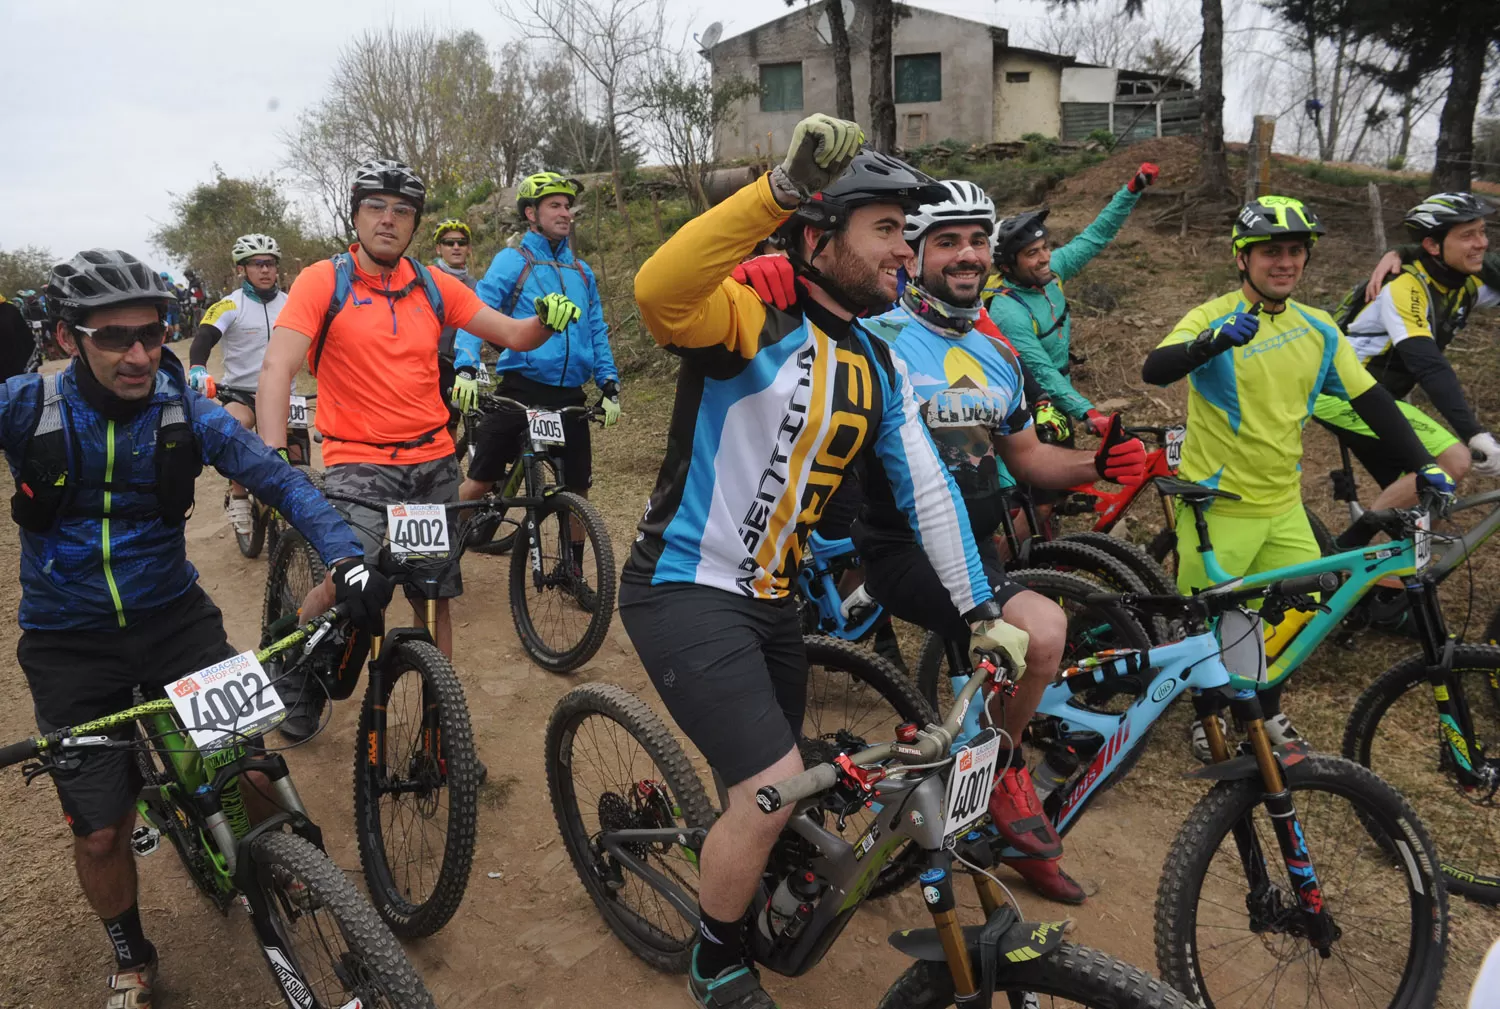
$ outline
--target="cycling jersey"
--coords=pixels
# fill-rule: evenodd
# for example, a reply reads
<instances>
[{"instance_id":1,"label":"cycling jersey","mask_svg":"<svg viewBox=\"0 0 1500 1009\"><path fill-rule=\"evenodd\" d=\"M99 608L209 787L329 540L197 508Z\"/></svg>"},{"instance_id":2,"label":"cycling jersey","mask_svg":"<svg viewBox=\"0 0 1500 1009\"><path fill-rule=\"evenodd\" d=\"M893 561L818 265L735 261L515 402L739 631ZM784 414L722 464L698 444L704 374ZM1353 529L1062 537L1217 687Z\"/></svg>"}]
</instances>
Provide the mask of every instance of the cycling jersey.
<instances>
[{"instance_id":1,"label":"cycling jersey","mask_svg":"<svg viewBox=\"0 0 1500 1009\"><path fill-rule=\"evenodd\" d=\"M554 246L542 235L532 229L524 234L520 247L500 250L475 291L485 304L519 320L535 316L534 300L550 293L561 293L581 309L581 318L544 344L530 351L502 350L494 369L497 375L513 372L542 385L578 389L591 378L600 383L619 380L611 350L597 283L589 266L575 257L567 239ZM460 331L455 343L455 366L478 367L480 339L469 333Z\"/></svg>"},{"instance_id":2,"label":"cycling jersey","mask_svg":"<svg viewBox=\"0 0 1500 1009\"><path fill-rule=\"evenodd\" d=\"M47 534L20 529L22 598L19 613L21 627L30 630L107 629L130 626L141 612L155 609L185 594L198 578L187 558L183 527L163 522L150 489L157 481L156 441L162 407L183 401L186 379L177 358L164 353L150 404L128 421L110 421L94 409L79 391L74 375L76 359L64 374L62 385L71 456L88 485L77 490L76 515L63 517ZM361 553L359 543L303 473L290 467L219 405L188 388L185 397L204 463L240 482L284 514L309 538L326 564ZM28 374L9 379L0 389L0 441L14 474L40 418L43 376Z\"/></svg>"},{"instance_id":3,"label":"cycling jersey","mask_svg":"<svg viewBox=\"0 0 1500 1009\"><path fill-rule=\"evenodd\" d=\"M858 323L841 319L807 299L787 313L764 305L752 290L729 278L734 266L792 213L778 206L764 177L687 224L642 266L636 277L636 299L649 332L682 359L665 460L622 577L651 584L694 583L761 599L788 598L807 536L849 466L863 460L866 495L888 494L908 517L961 614L991 599L959 495L922 421L904 366Z\"/></svg>"},{"instance_id":4,"label":"cycling jersey","mask_svg":"<svg viewBox=\"0 0 1500 1009\"><path fill-rule=\"evenodd\" d=\"M270 335L287 300L287 294L279 289L268 301L264 300L248 283L208 308L200 322L200 328L209 327L219 333L218 338L210 335L200 352L198 341L194 341L192 357L194 364L206 364L208 350L216 343L222 343L224 364L223 386L230 389L253 391L257 388L260 370ZM203 361L195 360L202 352Z\"/></svg>"},{"instance_id":5,"label":"cycling jersey","mask_svg":"<svg viewBox=\"0 0 1500 1009\"><path fill-rule=\"evenodd\" d=\"M474 293L442 270L430 273L443 298L445 319L437 320L411 263L403 257L387 284L378 275L365 273L358 265L357 244L349 248L354 282L351 295L331 323L320 364L314 366L315 345L308 348L308 363L318 380L317 429L324 434L323 458L326 465L354 462L397 464L426 462L454 454L454 444L447 430L449 411L440 391L438 346L443 325L464 326L484 307ZM304 268L292 287L277 324L316 340L336 285L333 261L323 261Z\"/></svg>"},{"instance_id":6,"label":"cycling jersey","mask_svg":"<svg viewBox=\"0 0 1500 1009\"><path fill-rule=\"evenodd\" d=\"M990 276L981 297L995 323L1014 346L1026 368L1057 407L1074 418L1083 418L1094 405L1074 389L1069 378L1071 326L1067 301L1062 285L1074 277L1115 238L1140 197L1123 186L1095 219L1076 238L1051 252L1050 266L1055 278L1042 288L1019 285L998 273Z\"/></svg>"},{"instance_id":7,"label":"cycling jersey","mask_svg":"<svg viewBox=\"0 0 1500 1009\"><path fill-rule=\"evenodd\" d=\"M1275 516L1300 505L1300 465L1303 429L1320 392L1350 401L1376 385L1328 314L1288 299L1285 310L1275 315L1261 313L1258 332L1248 344L1216 355L1189 373L1188 421L1180 471L1182 477L1240 495L1242 501L1215 500L1213 509L1245 516ZM1249 306L1238 291L1217 298L1188 312L1159 346L1190 342L1234 313L1247 311Z\"/></svg>"}]
</instances>

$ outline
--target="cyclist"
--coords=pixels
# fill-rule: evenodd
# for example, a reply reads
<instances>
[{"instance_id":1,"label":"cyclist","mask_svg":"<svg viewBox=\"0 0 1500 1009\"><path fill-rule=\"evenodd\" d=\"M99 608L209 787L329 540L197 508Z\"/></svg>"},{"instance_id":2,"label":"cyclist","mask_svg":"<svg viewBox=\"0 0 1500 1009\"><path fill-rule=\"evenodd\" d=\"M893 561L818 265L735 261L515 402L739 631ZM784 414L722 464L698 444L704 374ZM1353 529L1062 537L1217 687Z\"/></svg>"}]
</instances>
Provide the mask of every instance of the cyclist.
<instances>
[{"instance_id":1,"label":"cyclist","mask_svg":"<svg viewBox=\"0 0 1500 1009\"><path fill-rule=\"evenodd\" d=\"M0 295L0 381L31 370L34 355L40 357L40 342L28 323L20 307Z\"/></svg>"},{"instance_id":2,"label":"cyclist","mask_svg":"<svg viewBox=\"0 0 1500 1009\"><path fill-rule=\"evenodd\" d=\"M444 503L456 501L460 475L448 427L449 413L439 389L438 343L443 325L462 327L493 343L522 350L537 347L577 318L578 307L557 294L534 300L535 317L516 321L486 307L465 285L441 271L433 272L405 255L425 204L425 184L406 164L382 158L358 167L350 189L350 219L358 238L346 253L308 267L299 274L277 321L262 365L256 409L259 432L273 448L284 449L292 380L305 361L320 384L316 426L323 436L324 488L329 493L389 502ZM292 738L304 738L316 728L324 696L320 690L296 690L282 732ZM371 555L379 551L387 517L381 511L340 504ZM455 569L439 585L436 644L451 659L452 638L448 599L462 593L462 579ZM316 590L305 605L318 612L328 599ZM419 625L424 619L425 603L411 596Z\"/></svg>"},{"instance_id":3,"label":"cyclist","mask_svg":"<svg viewBox=\"0 0 1500 1009\"><path fill-rule=\"evenodd\" d=\"M1394 261L1398 276L1380 289L1347 325L1349 341L1369 371L1392 395L1429 452L1455 481L1462 480L1472 466L1480 476L1500 476L1500 442L1480 424L1444 351L1475 310L1500 306L1500 286L1491 286L1483 276L1488 245L1484 220L1496 210L1487 200L1470 193L1438 193L1412 208L1403 219L1408 232L1418 245L1411 262L1404 267L1396 253L1384 257L1377 271L1384 279ZM1408 507L1417 502L1415 477L1398 466L1345 400L1321 395L1315 407L1315 417L1348 447L1382 488L1373 508ZM1404 399L1419 384L1457 437Z\"/></svg>"},{"instance_id":4,"label":"cyclist","mask_svg":"<svg viewBox=\"0 0 1500 1009\"><path fill-rule=\"evenodd\" d=\"M231 258L243 285L209 308L198 327L189 350L189 382L197 392L205 392L210 380L206 365L212 348L223 340L224 377L217 396L227 411L249 430L255 430L255 392L261 366L273 327L288 296L278 287L280 254L279 244L269 235L255 233L240 236L232 247ZM242 485L232 482L226 504L226 516L237 534L246 535L252 532L253 516L247 490Z\"/></svg>"},{"instance_id":5,"label":"cyclist","mask_svg":"<svg viewBox=\"0 0 1500 1009\"><path fill-rule=\"evenodd\" d=\"M1382 441L1387 452L1422 484L1451 496L1454 482L1431 458L1387 391L1372 378L1327 313L1291 299L1316 242L1326 232L1316 216L1297 199L1268 195L1243 206L1232 228L1232 250L1242 287L1191 310L1144 361L1143 380L1162 387L1189 378L1187 433L1180 470L1181 477L1241 496L1239 500L1215 499L1206 514L1218 562L1233 577L1300 563L1320 556L1301 498L1301 433L1318 393L1342 397ZM1179 503L1177 525L1178 586L1185 594L1211 585L1199 552L1195 521ZM1277 745L1300 737L1279 706L1283 683L1261 693L1267 732ZM1201 760L1209 754L1202 727L1194 727L1194 748Z\"/></svg>"},{"instance_id":6,"label":"cyclist","mask_svg":"<svg viewBox=\"0 0 1500 1009\"><path fill-rule=\"evenodd\" d=\"M0 440L17 483L11 513L21 527L21 636L17 652L43 733L129 707L137 685L155 697L165 684L236 654L226 638L220 612L197 583L197 573L186 557L184 521L192 505L194 479L205 464L244 482L277 507L307 536L331 570L330 589L364 628L378 633L380 611L390 595L390 583L364 564L358 541L308 481L215 404L189 388L177 358L162 351L165 310L174 298L164 282L133 255L96 248L54 267L47 288L55 336L75 360L58 375L15 377L0 388ZM109 979L109 1006L150 1009L157 965L156 951L144 936L136 900L136 868L129 842L135 820L134 794L141 784L135 758L128 750L91 750L78 766L53 773L64 814L74 834L74 858L81 886L109 936L119 970Z\"/></svg>"},{"instance_id":7,"label":"cyclist","mask_svg":"<svg viewBox=\"0 0 1500 1009\"><path fill-rule=\"evenodd\" d=\"M166 311L165 321L167 329L167 342L175 342L179 336L180 294L180 289L172 279L170 273L166 271L160 271L159 276L163 281L173 298Z\"/></svg>"},{"instance_id":8,"label":"cyclist","mask_svg":"<svg viewBox=\"0 0 1500 1009\"><path fill-rule=\"evenodd\" d=\"M455 278L472 290L477 286L477 279L470 274L467 268L472 246L472 231L464 221L450 218L439 222L432 233L438 253L433 262L434 267ZM444 325L439 342L440 386L445 403L451 401L455 375L455 345L458 328ZM455 406L450 412L450 436L456 426L461 413ZM475 368L475 378L484 365L480 361Z\"/></svg>"},{"instance_id":9,"label":"cyclist","mask_svg":"<svg viewBox=\"0 0 1500 1009\"><path fill-rule=\"evenodd\" d=\"M551 172L540 172L521 181L516 205L528 227L518 247L500 250L476 290L488 306L521 320L529 316L534 298L556 293L571 300L583 311L579 321L536 351L504 351L495 365L501 394L530 406L552 409L585 404L583 385L592 378L601 390L605 426L613 426L620 417L619 383L593 270L575 256L569 243L574 215L573 207L582 187L576 182ZM486 493L520 454L527 418L518 410L503 410L487 414L474 435L476 450L459 496L473 501ZM587 417L575 412L563 415L563 487L587 498L592 478L591 437ZM466 332L458 334L454 404L467 411L476 407L478 394L479 340ZM574 528L575 563L581 563L584 547L581 528Z\"/></svg>"},{"instance_id":10,"label":"cyclist","mask_svg":"<svg viewBox=\"0 0 1500 1009\"><path fill-rule=\"evenodd\" d=\"M1004 624L981 568L958 492L931 442L902 368L855 318L864 310L895 300L897 274L913 257L901 236L905 211L942 194L933 179L882 153L858 152L864 136L857 124L814 114L797 123L784 163L684 226L643 264L635 279L636 302L654 339L682 359L666 458L622 576L620 617L665 705L728 788L728 806L709 833L700 858L700 935L692 957L688 989L697 1004L718 1009L774 1006L745 960L741 923L774 842L791 811L766 816L755 806L755 789L803 770L797 744L806 696L807 670L792 582L810 530L855 459L864 465L866 495L893 498L912 521L955 605L972 627L975 645L1024 654L1024 634ZM792 311L775 310L730 276L737 264L777 227L792 240L787 250L804 280L803 294Z\"/></svg>"},{"instance_id":11,"label":"cyclist","mask_svg":"<svg viewBox=\"0 0 1500 1009\"><path fill-rule=\"evenodd\" d=\"M990 241L996 224L993 203L975 183L955 179L941 184L945 192L906 217L904 235L916 257L897 308L867 324L869 329L889 344L914 389L921 415L961 493L988 581L1008 623L1029 633L1028 676L1005 713L1003 728L1017 742L1056 672L1066 642L1067 618L1057 604L1008 580L993 540L1009 502L1003 490L1017 478L1041 488L1064 488L1102 478L1137 484L1144 477L1145 447L1121 433L1117 420L1097 453L1042 444L1033 429L1015 352L979 331L981 289L990 270ZM871 594L897 617L951 638L966 639L968 630L904 516L891 500L867 502L855 531ZM1011 761L1005 753L997 765L1003 767L990 800L991 818L1005 840L1029 857L1005 860L1043 895L1069 903L1083 903L1085 891L1060 868L1061 841L1043 811L1023 759Z\"/></svg>"},{"instance_id":12,"label":"cyclist","mask_svg":"<svg viewBox=\"0 0 1500 1009\"><path fill-rule=\"evenodd\" d=\"M1048 247L1047 207L999 221L992 248L996 273L986 283L982 298L991 318L1019 354L1024 365L1056 409L1067 417L1085 423L1093 433L1103 438L1112 421L1071 385L1071 324L1069 308L1062 285L1074 277L1113 240L1143 193L1158 178L1159 168L1150 162L1142 163L1127 184L1111 199L1099 216L1071 241L1055 250ZM1071 446L1074 438L1069 424L1060 442Z\"/></svg>"}]
</instances>

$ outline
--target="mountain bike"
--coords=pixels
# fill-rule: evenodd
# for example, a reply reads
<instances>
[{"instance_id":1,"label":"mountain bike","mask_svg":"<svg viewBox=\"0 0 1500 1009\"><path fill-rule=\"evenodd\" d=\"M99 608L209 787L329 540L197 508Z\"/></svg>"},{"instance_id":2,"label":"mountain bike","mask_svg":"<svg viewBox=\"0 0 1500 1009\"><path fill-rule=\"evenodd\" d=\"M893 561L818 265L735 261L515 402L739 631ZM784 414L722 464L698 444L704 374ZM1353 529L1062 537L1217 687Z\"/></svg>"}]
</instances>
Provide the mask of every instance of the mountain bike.
<instances>
[{"instance_id":1,"label":"mountain bike","mask_svg":"<svg viewBox=\"0 0 1500 1009\"><path fill-rule=\"evenodd\" d=\"M1135 1009L1187 1006L1180 993L1104 953L1062 941L1062 922L1023 922L987 871L975 870L972 878L987 921L982 925L959 925L953 878L978 851L967 838L984 809L1000 746L994 728L954 755L949 751L965 711L993 689L1015 689L989 660L969 682L943 725L907 723L896 729L898 740L844 754L757 794L758 805L769 812L794 803L797 809L773 851L752 907L759 909L748 929L748 949L757 963L785 976L800 976L815 967L868 895L892 855L914 846L927 857L921 885L934 928L896 931L889 942L916 961L883 995L881 1009L936 1009L944 1006L989 1007L998 992L1014 1005L1052 1005L1062 998L1083 1006ZM622 687L596 683L574 689L560 700L546 728L546 762L553 809L574 867L601 915L627 948L657 969L686 972L696 934L698 857L714 815L703 787L671 733L651 709ZM851 844L832 831L869 804L881 810Z\"/></svg>"},{"instance_id":2,"label":"mountain bike","mask_svg":"<svg viewBox=\"0 0 1500 1009\"><path fill-rule=\"evenodd\" d=\"M136 804L143 820L130 841L137 856L149 856L166 836L198 890L226 917L235 906L244 906L275 982L290 1009L347 1009L351 1006L432 1009L434 1002L394 936L324 851L321 831L307 814L281 754L261 749L257 734L269 729L286 713L265 663L296 652L318 651L343 619L337 608L314 619L256 654L247 652L167 685L163 699L149 700L119 712L0 748L0 768L39 757L23 769L26 781L76 764L91 748L133 749L145 784ZM278 812L252 825L244 803L247 788L255 788ZM246 775L254 771L269 781L269 793Z\"/></svg>"},{"instance_id":3,"label":"mountain bike","mask_svg":"<svg viewBox=\"0 0 1500 1009\"><path fill-rule=\"evenodd\" d=\"M246 488L252 511L252 528L248 534L236 531L235 535L239 552L248 559L256 559L264 548L273 551L284 530L285 521L273 506L256 498L253 492ZM293 465L306 469L311 466L311 403L317 399L317 393L305 395L292 394L290 400L286 439L288 461ZM229 492L226 490L226 507Z\"/></svg>"}]
</instances>

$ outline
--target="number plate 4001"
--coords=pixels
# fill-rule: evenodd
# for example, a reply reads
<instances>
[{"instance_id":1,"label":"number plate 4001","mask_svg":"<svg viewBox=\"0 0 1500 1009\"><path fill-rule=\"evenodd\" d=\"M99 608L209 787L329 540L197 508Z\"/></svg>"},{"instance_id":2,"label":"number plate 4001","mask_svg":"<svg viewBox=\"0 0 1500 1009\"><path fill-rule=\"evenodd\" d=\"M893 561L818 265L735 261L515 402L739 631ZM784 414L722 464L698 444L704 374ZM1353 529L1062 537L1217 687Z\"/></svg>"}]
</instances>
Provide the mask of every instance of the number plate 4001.
<instances>
[{"instance_id":1,"label":"number plate 4001","mask_svg":"<svg viewBox=\"0 0 1500 1009\"><path fill-rule=\"evenodd\" d=\"M950 839L967 828L987 811L989 797L993 788L995 768L998 758L1000 742L998 734L976 746L963 748L955 754L953 768L949 782L944 830L944 839Z\"/></svg>"}]
</instances>

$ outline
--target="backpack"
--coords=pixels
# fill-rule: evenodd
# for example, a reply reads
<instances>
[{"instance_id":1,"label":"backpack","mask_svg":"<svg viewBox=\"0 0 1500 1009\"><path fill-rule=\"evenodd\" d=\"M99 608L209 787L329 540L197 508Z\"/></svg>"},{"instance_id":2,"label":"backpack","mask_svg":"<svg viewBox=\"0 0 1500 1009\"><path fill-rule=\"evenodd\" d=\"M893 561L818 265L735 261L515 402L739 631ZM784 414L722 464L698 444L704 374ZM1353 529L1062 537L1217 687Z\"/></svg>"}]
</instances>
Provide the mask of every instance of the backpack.
<instances>
[{"instance_id":1,"label":"backpack","mask_svg":"<svg viewBox=\"0 0 1500 1009\"><path fill-rule=\"evenodd\" d=\"M158 422L155 455L155 481L147 485L120 481L99 482L85 481L74 478L72 417L63 393L63 371L37 383L38 417L24 443L24 453L16 468L16 490L11 499L12 518L24 529L41 535L51 531L59 517L86 515L103 518L104 512L76 512L71 505L79 489L155 494L158 514L166 524L181 527L193 510L195 481L203 468L201 450L191 426L185 394L161 407Z\"/></svg>"},{"instance_id":2,"label":"backpack","mask_svg":"<svg viewBox=\"0 0 1500 1009\"><path fill-rule=\"evenodd\" d=\"M508 316L512 315L524 289L524 285L534 267L542 263L548 264L559 270L571 269L577 272L583 280L587 290L589 283L589 278L576 258L570 264L555 260L538 260L523 246L519 246L515 249L523 256L525 263L510 293L505 300L500 310L504 314Z\"/></svg>"},{"instance_id":3,"label":"backpack","mask_svg":"<svg viewBox=\"0 0 1500 1009\"><path fill-rule=\"evenodd\" d=\"M316 374L332 322L352 296L354 280L354 269L352 256L347 252L332 256L335 274L335 284L328 308L316 338L312 370ZM412 257L404 256L405 260L413 266L416 277L401 290L389 292L392 299L399 299L409 295L420 283L441 328L445 317L443 298L428 268Z\"/></svg>"},{"instance_id":4,"label":"backpack","mask_svg":"<svg viewBox=\"0 0 1500 1009\"><path fill-rule=\"evenodd\" d=\"M1461 291L1459 296L1440 297L1428 287L1427 320L1428 326L1439 349L1445 349L1467 321L1467 306L1472 300L1471 293L1477 286L1476 281L1471 277L1467 283L1468 291ZM1366 295L1367 282L1359 282L1346 294L1332 314L1341 331L1346 332L1355 319L1370 302ZM1400 273L1413 275L1427 288L1427 281L1424 275L1411 264L1403 264ZM1382 279L1382 289L1398 275L1392 274Z\"/></svg>"}]
</instances>

